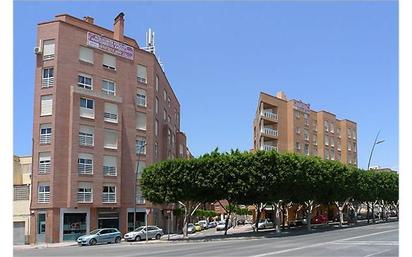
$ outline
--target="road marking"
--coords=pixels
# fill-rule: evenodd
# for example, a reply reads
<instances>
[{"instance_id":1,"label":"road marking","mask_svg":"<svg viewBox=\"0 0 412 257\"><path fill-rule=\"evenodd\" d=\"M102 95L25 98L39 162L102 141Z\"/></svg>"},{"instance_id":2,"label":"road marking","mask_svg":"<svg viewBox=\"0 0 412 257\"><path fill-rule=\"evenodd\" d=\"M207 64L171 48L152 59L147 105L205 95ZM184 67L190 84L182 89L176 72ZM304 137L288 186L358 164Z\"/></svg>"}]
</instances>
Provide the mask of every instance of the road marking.
<instances>
[{"instance_id":1,"label":"road marking","mask_svg":"<svg viewBox=\"0 0 412 257\"><path fill-rule=\"evenodd\" d=\"M360 245L375 245L390 246L399 245L399 242L397 241L347 241L343 242L335 242L331 244L343 244Z\"/></svg>"},{"instance_id":2,"label":"road marking","mask_svg":"<svg viewBox=\"0 0 412 257\"><path fill-rule=\"evenodd\" d=\"M371 254L363 256L364 257L369 257L379 254L389 251L390 250L384 250L382 251L381 251Z\"/></svg>"},{"instance_id":3,"label":"road marking","mask_svg":"<svg viewBox=\"0 0 412 257\"><path fill-rule=\"evenodd\" d=\"M288 252L300 250L304 249L309 248L320 246L327 244L332 244L338 242L350 240L360 238L366 237L374 235L382 234L399 230L400 229L394 229L390 230L367 234L366 235L356 236L348 238L337 240L326 242L310 245L299 247L284 250L269 252L257 255L249 256L252 257L261 257L270 255L274 255Z\"/></svg>"}]
</instances>

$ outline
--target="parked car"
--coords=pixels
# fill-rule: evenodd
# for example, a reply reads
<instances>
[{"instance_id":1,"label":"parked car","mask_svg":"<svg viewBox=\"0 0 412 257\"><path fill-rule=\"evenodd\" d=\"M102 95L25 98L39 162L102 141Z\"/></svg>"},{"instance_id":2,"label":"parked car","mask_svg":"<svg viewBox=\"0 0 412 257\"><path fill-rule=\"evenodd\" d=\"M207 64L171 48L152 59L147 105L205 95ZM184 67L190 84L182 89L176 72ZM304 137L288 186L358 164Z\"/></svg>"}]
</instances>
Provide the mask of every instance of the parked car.
<instances>
[{"instance_id":1,"label":"parked car","mask_svg":"<svg viewBox=\"0 0 412 257\"><path fill-rule=\"evenodd\" d=\"M208 228L215 228L217 226L217 222L215 221L210 222L208 224Z\"/></svg>"},{"instance_id":2,"label":"parked car","mask_svg":"<svg viewBox=\"0 0 412 257\"><path fill-rule=\"evenodd\" d=\"M273 228L274 226L273 222L268 219L264 219L266 220L260 220L258 224L258 228L260 229ZM252 224L252 228L255 229L255 224Z\"/></svg>"},{"instance_id":3,"label":"parked car","mask_svg":"<svg viewBox=\"0 0 412 257\"><path fill-rule=\"evenodd\" d=\"M312 218L311 223L314 224L323 224L328 223L328 219L327 215L325 215L321 214L321 215L316 216Z\"/></svg>"},{"instance_id":4,"label":"parked car","mask_svg":"<svg viewBox=\"0 0 412 257\"><path fill-rule=\"evenodd\" d=\"M202 229L202 226L198 223L196 223L194 224L196 232L199 231L203 230Z\"/></svg>"},{"instance_id":5,"label":"parked car","mask_svg":"<svg viewBox=\"0 0 412 257\"><path fill-rule=\"evenodd\" d=\"M219 221L219 222L216 227L217 232L218 231L225 230L225 221ZM229 219L228 226L227 228L229 229L231 227L231 223Z\"/></svg>"},{"instance_id":6,"label":"parked car","mask_svg":"<svg viewBox=\"0 0 412 257\"><path fill-rule=\"evenodd\" d=\"M187 228L187 232L191 234L191 233L195 233L196 232L195 225L192 223L188 223Z\"/></svg>"},{"instance_id":7,"label":"parked car","mask_svg":"<svg viewBox=\"0 0 412 257\"><path fill-rule=\"evenodd\" d=\"M144 226L143 226L136 228L134 231L127 233L124 235L124 239L128 241L136 241L145 240L146 236L146 227ZM162 235L164 235L163 231L162 229L157 227L158 226L148 226L148 231L147 235L148 239L156 238L154 239L160 239Z\"/></svg>"},{"instance_id":8,"label":"parked car","mask_svg":"<svg viewBox=\"0 0 412 257\"><path fill-rule=\"evenodd\" d=\"M207 229L208 227L208 221L206 220L200 220L198 223L201 225L202 229Z\"/></svg>"},{"instance_id":9,"label":"parked car","mask_svg":"<svg viewBox=\"0 0 412 257\"><path fill-rule=\"evenodd\" d=\"M237 225L245 225L246 220L244 219L241 219L237 220Z\"/></svg>"},{"instance_id":10,"label":"parked car","mask_svg":"<svg viewBox=\"0 0 412 257\"><path fill-rule=\"evenodd\" d=\"M93 245L107 243L120 243L121 241L122 235L120 231L115 228L104 228L102 229L97 229L92 231L87 235L80 236L76 241L77 241L78 245Z\"/></svg>"},{"instance_id":11,"label":"parked car","mask_svg":"<svg viewBox=\"0 0 412 257\"><path fill-rule=\"evenodd\" d=\"M296 226L300 226L307 225L307 219L305 218L301 218L299 219L298 219L290 221L289 222L288 226L291 227Z\"/></svg>"}]
</instances>

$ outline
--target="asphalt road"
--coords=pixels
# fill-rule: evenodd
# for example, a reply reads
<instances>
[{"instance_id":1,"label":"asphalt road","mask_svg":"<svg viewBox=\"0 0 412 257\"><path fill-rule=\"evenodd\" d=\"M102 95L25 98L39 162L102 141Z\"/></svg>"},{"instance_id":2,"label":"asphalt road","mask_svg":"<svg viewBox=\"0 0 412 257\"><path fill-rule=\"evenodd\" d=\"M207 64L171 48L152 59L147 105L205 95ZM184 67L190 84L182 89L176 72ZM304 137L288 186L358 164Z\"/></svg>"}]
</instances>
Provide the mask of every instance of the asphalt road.
<instances>
[{"instance_id":1,"label":"asphalt road","mask_svg":"<svg viewBox=\"0 0 412 257\"><path fill-rule=\"evenodd\" d=\"M128 257L139 256L240 256L254 257L275 256L322 256L326 257L335 256L341 256L350 257L357 256L361 257L384 256L399 256L398 222L391 222L372 225L320 232L302 235L294 235L278 237L271 237L269 232L267 236L257 238L253 236L233 239L210 241L170 242L161 241L148 244L143 242L135 243L123 243L115 245L102 245L87 247L69 246L65 247L53 248L18 250L14 251L14 256L81 256L85 257L108 256Z\"/></svg>"}]
</instances>

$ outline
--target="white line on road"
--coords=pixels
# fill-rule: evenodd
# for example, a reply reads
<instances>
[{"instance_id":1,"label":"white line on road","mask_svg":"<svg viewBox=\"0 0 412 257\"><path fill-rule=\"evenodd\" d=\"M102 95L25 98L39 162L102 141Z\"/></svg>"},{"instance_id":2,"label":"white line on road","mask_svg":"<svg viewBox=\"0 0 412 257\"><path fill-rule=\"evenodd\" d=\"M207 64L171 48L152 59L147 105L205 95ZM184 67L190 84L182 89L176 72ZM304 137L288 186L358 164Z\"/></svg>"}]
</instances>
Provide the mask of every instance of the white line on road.
<instances>
[{"instance_id":1,"label":"white line on road","mask_svg":"<svg viewBox=\"0 0 412 257\"><path fill-rule=\"evenodd\" d=\"M382 234L390 232L396 231L399 229L391 229L393 230L389 230L380 232L372 233L364 235L352 237L326 242L310 245L294 248L278 251L274 251L261 254L257 255L249 256L252 257L261 257L270 255L274 255L288 252L300 250L308 248L311 248L324 245L327 244L332 244L338 242L350 240L360 238L366 237L374 235Z\"/></svg>"},{"instance_id":2,"label":"white line on road","mask_svg":"<svg viewBox=\"0 0 412 257\"><path fill-rule=\"evenodd\" d=\"M363 257L369 257L379 254L389 251L390 250L382 250L384 251L380 251L372 254L366 255Z\"/></svg>"},{"instance_id":3,"label":"white line on road","mask_svg":"<svg viewBox=\"0 0 412 257\"><path fill-rule=\"evenodd\" d=\"M358 245L375 245L390 246L399 245L399 242L397 241L346 241L342 242L335 242L330 244L341 244Z\"/></svg>"}]
</instances>

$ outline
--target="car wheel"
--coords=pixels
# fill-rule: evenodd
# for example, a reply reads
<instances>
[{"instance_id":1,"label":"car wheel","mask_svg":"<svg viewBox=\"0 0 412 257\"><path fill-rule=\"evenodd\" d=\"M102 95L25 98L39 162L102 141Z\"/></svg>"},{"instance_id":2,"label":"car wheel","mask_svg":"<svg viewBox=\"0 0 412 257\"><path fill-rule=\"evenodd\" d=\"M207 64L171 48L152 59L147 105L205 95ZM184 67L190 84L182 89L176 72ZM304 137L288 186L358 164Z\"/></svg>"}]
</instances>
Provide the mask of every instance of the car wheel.
<instances>
[{"instance_id":1,"label":"car wheel","mask_svg":"<svg viewBox=\"0 0 412 257\"><path fill-rule=\"evenodd\" d=\"M155 239L159 240L161 237L160 233L159 235L158 233L155 237Z\"/></svg>"},{"instance_id":2,"label":"car wheel","mask_svg":"<svg viewBox=\"0 0 412 257\"><path fill-rule=\"evenodd\" d=\"M140 241L141 239L141 237L140 236L136 236L135 239L135 241Z\"/></svg>"},{"instance_id":3,"label":"car wheel","mask_svg":"<svg viewBox=\"0 0 412 257\"><path fill-rule=\"evenodd\" d=\"M121 237L116 237L115 239L115 243L120 243L121 241Z\"/></svg>"},{"instance_id":4,"label":"car wheel","mask_svg":"<svg viewBox=\"0 0 412 257\"><path fill-rule=\"evenodd\" d=\"M90 246L95 245L96 245L97 241L97 240L93 238L89 241L89 245L92 245Z\"/></svg>"}]
</instances>

